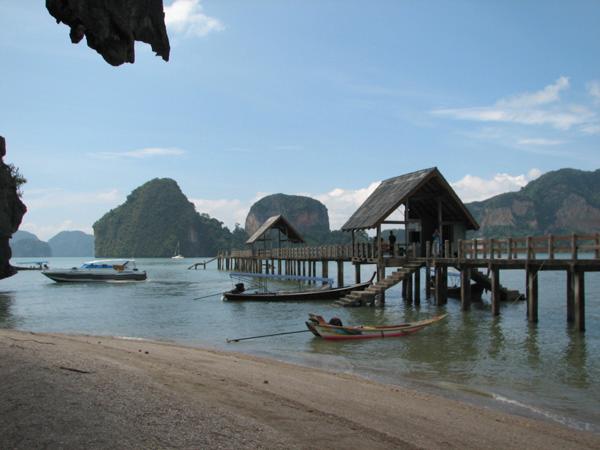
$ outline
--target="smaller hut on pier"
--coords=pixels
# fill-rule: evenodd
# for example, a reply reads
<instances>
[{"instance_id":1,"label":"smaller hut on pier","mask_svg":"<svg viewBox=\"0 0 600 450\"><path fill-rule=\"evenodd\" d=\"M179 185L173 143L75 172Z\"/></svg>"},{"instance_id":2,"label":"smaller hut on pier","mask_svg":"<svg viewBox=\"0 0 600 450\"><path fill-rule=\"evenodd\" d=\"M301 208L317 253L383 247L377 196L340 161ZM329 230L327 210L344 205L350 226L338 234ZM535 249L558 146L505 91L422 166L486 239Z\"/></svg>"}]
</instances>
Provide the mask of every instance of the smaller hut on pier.
<instances>
[{"instance_id":1,"label":"smaller hut on pier","mask_svg":"<svg viewBox=\"0 0 600 450\"><path fill-rule=\"evenodd\" d=\"M252 249L253 256L259 256L268 250L280 249L295 244L304 244L305 241L292 225L281 215L277 215L271 217L266 220L246 242Z\"/></svg>"},{"instance_id":2,"label":"smaller hut on pier","mask_svg":"<svg viewBox=\"0 0 600 450\"><path fill-rule=\"evenodd\" d=\"M343 226L341 230L354 233L358 230L377 229L376 242L381 243L381 225L399 225L405 228L405 247L416 244L418 256L425 256L427 242L432 240L433 233L437 229L440 235L440 242L449 241L450 248L454 250L459 239L464 239L468 230L476 230L480 227L467 208L436 167L406 174L383 181ZM404 207L404 220L387 220L391 215L402 206Z\"/></svg>"}]
</instances>

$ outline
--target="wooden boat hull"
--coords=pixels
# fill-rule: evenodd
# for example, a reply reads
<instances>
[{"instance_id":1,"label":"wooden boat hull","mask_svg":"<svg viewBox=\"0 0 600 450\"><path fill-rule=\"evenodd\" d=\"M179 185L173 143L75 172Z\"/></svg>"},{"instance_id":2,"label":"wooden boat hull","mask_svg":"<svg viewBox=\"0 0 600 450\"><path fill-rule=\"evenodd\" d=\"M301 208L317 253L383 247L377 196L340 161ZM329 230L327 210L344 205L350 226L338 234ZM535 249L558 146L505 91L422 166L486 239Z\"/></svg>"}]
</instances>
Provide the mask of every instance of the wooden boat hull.
<instances>
[{"instance_id":1,"label":"wooden boat hull","mask_svg":"<svg viewBox=\"0 0 600 450\"><path fill-rule=\"evenodd\" d=\"M438 322L446 317L446 314L416 322L385 326L340 326L328 324L321 316L311 314L306 324L309 330L316 336L328 340L342 340L365 339L380 338L401 337L410 335L415 333L434 323Z\"/></svg>"},{"instance_id":2,"label":"wooden boat hull","mask_svg":"<svg viewBox=\"0 0 600 450\"><path fill-rule=\"evenodd\" d=\"M223 300L232 301L308 301L333 300L338 299L354 291L365 290L371 283L371 281L345 287L328 289L297 292L286 292L260 293L240 293L233 291L228 291L223 294Z\"/></svg>"}]
</instances>

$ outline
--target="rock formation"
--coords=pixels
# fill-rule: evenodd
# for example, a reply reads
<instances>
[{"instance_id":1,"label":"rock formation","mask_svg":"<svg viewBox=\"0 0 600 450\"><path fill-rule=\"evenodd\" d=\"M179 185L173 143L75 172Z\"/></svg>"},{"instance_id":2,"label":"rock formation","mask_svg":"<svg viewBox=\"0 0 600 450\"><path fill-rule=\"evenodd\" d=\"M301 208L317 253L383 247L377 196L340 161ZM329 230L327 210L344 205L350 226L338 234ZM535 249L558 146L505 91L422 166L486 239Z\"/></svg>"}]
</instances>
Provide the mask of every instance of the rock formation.
<instances>
[{"instance_id":1,"label":"rock formation","mask_svg":"<svg viewBox=\"0 0 600 450\"><path fill-rule=\"evenodd\" d=\"M16 176L14 167L3 162L3 158L6 153L6 146L4 137L0 136L0 278L5 278L13 275L17 272L10 264L10 259L12 255L9 243L9 239L17 230L26 211L26 207L22 202L18 193L18 181Z\"/></svg>"},{"instance_id":2,"label":"rock formation","mask_svg":"<svg viewBox=\"0 0 600 450\"><path fill-rule=\"evenodd\" d=\"M480 202L466 204L482 227L475 236L493 237L553 234L569 234L573 232L587 234L600 232L600 169L592 172L570 169L562 169L550 172L531 182L519 191L502 194Z\"/></svg>"},{"instance_id":3,"label":"rock formation","mask_svg":"<svg viewBox=\"0 0 600 450\"><path fill-rule=\"evenodd\" d=\"M93 225L95 240L95 253L97 257L172 257L177 251L184 256L214 256L218 250L230 248L232 241L232 234L221 222L204 214L198 214L193 204L188 200L174 180L166 178L160 179L156 178L135 189L127 198L125 203L107 213Z\"/></svg>"},{"instance_id":4,"label":"rock formation","mask_svg":"<svg viewBox=\"0 0 600 450\"><path fill-rule=\"evenodd\" d=\"M166 61L169 59L170 47L164 20L164 13L162 0L46 0L46 6L50 14L56 19L58 23L63 22L71 28L70 35L71 40L74 44L78 43L85 37L89 47L99 52L110 65L117 66L126 62L133 63L135 59L134 44L136 40L150 44L154 52Z\"/></svg>"},{"instance_id":5,"label":"rock formation","mask_svg":"<svg viewBox=\"0 0 600 450\"><path fill-rule=\"evenodd\" d=\"M305 239L311 240L311 237L321 242L321 237L329 234L330 230L329 220L327 208L319 201L309 197L281 194L275 194L264 197L252 205L245 222L245 230L250 236L256 231L265 220L274 215L282 214L296 229Z\"/></svg>"}]
</instances>

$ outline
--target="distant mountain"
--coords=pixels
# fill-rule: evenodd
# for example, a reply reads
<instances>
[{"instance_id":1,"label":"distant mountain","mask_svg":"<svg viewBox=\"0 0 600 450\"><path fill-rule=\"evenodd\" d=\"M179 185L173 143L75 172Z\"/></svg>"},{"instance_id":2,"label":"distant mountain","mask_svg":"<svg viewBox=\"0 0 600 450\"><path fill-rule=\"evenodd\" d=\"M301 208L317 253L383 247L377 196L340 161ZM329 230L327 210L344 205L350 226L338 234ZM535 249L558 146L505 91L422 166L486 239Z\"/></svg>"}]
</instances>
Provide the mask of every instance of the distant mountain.
<instances>
[{"instance_id":1,"label":"distant mountain","mask_svg":"<svg viewBox=\"0 0 600 450\"><path fill-rule=\"evenodd\" d=\"M18 230L10 240L10 245L12 252L12 257L48 257L52 256L52 251L48 243L42 241L34 234L26 231Z\"/></svg>"},{"instance_id":2,"label":"distant mountain","mask_svg":"<svg viewBox=\"0 0 600 450\"><path fill-rule=\"evenodd\" d=\"M548 234L593 233L600 233L600 170L586 171L571 169L559 169L545 174L528 184L519 191L502 194L484 201L468 203L467 206L482 227L475 235L487 237L519 236Z\"/></svg>"},{"instance_id":3,"label":"distant mountain","mask_svg":"<svg viewBox=\"0 0 600 450\"><path fill-rule=\"evenodd\" d=\"M12 235L11 242L12 243L25 239L30 239L39 240L39 238L33 233L26 231L22 230L18 230Z\"/></svg>"},{"instance_id":4,"label":"distant mountain","mask_svg":"<svg viewBox=\"0 0 600 450\"><path fill-rule=\"evenodd\" d=\"M87 234L81 231L62 231L50 239L48 242L52 252L52 256L61 257L94 257L94 239L93 235Z\"/></svg>"},{"instance_id":5,"label":"distant mountain","mask_svg":"<svg viewBox=\"0 0 600 450\"><path fill-rule=\"evenodd\" d=\"M95 240L95 256L100 257L172 257L177 249L184 256L214 256L219 249L227 249L231 247L234 236L221 222L205 214L199 214L188 200L174 180L166 178L156 178L135 189L127 198L125 203L107 213L93 225Z\"/></svg>"}]
</instances>

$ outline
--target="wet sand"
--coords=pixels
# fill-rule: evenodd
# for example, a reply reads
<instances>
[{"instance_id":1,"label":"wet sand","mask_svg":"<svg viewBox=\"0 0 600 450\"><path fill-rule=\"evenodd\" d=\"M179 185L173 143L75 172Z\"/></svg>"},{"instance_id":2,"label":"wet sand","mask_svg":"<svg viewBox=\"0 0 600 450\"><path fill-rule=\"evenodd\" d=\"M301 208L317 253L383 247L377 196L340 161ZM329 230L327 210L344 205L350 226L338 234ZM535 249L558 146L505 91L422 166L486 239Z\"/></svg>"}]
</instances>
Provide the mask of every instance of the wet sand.
<instances>
[{"instance_id":1,"label":"wet sand","mask_svg":"<svg viewBox=\"0 0 600 450\"><path fill-rule=\"evenodd\" d=\"M559 425L521 417L413 390L382 384L345 374L338 374L246 355L187 347L168 343L101 337L46 334L0 330L0 448L280 448L520 448L600 448L600 436L567 428Z\"/></svg>"}]
</instances>

